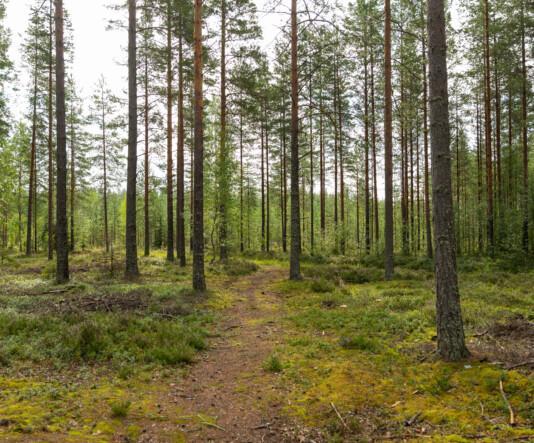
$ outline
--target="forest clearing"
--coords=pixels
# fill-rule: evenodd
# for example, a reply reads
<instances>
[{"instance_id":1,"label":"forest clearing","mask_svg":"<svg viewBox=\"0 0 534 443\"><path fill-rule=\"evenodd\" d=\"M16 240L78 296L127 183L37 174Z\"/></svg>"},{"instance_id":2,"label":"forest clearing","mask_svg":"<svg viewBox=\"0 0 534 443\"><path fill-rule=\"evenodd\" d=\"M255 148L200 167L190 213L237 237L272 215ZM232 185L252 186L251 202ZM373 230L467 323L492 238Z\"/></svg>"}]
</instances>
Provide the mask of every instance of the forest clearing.
<instances>
[{"instance_id":1,"label":"forest clearing","mask_svg":"<svg viewBox=\"0 0 534 443\"><path fill-rule=\"evenodd\" d=\"M145 443L211 442L272 443L534 441L534 179L532 158L534 11L524 0L93 0L0 0L0 442Z\"/></svg>"}]
</instances>

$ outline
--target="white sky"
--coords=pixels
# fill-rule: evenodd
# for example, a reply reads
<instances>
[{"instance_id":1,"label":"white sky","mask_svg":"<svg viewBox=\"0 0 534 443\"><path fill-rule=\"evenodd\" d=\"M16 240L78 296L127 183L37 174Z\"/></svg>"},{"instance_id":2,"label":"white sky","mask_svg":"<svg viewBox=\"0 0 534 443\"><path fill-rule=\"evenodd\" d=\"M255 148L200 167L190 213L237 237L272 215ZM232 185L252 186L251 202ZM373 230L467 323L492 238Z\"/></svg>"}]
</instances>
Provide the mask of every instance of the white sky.
<instances>
[{"instance_id":1,"label":"white sky","mask_svg":"<svg viewBox=\"0 0 534 443\"><path fill-rule=\"evenodd\" d=\"M127 35L126 30L106 30L109 19L120 17L120 13L111 10L106 6L121 4L124 0L64 0L64 6L70 15L73 27L74 37L75 57L73 71L80 95L85 98L90 94L101 74L105 74L108 84L112 90L119 92L126 89L126 66L120 66L120 62L125 60L126 53ZM12 41L10 49L10 58L16 64L19 94L25 90L28 74L22 65L21 56L21 47L30 16L30 6L35 4L36 0L8 0L6 25L12 32ZM280 17L258 13L264 32L264 47L270 46L278 31L275 25ZM15 113L23 112L27 101L24 96L11 97L10 103ZM264 9L264 0L255 0L260 11Z\"/></svg>"},{"instance_id":2,"label":"white sky","mask_svg":"<svg viewBox=\"0 0 534 443\"><path fill-rule=\"evenodd\" d=\"M72 20L74 31L75 59L73 72L82 96L88 95L93 88L100 74L105 73L110 86L114 89L123 89L124 69L117 64L123 57L123 50L126 39L125 31L116 30L106 31L106 22L113 12L108 10L104 5L116 4L118 0L64 0L65 7L69 12ZM21 47L28 24L30 13L30 5L35 4L33 0L8 0L6 23L12 34L12 43L10 49L10 55L17 69L17 76L22 84L18 85L23 89L28 76L21 64ZM11 101L12 105L16 104Z\"/></svg>"}]
</instances>

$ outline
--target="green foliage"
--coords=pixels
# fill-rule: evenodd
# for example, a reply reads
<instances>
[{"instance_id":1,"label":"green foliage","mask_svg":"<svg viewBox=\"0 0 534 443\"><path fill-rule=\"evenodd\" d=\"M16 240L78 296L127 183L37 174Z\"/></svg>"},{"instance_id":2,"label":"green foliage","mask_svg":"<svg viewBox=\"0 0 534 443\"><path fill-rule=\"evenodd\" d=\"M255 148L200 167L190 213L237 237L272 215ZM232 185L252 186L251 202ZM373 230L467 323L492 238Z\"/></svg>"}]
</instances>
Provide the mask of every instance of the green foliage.
<instances>
[{"instance_id":1,"label":"green foliage","mask_svg":"<svg viewBox=\"0 0 534 443\"><path fill-rule=\"evenodd\" d=\"M433 395L438 396L443 394L449 391L453 388L452 380L452 372L450 368L445 367L441 370L434 376L432 381L428 388L428 392Z\"/></svg>"},{"instance_id":2,"label":"green foliage","mask_svg":"<svg viewBox=\"0 0 534 443\"><path fill-rule=\"evenodd\" d=\"M110 405L111 411L111 416L114 418L123 418L127 417L131 407L131 402L127 400L121 400L123 401L118 401L114 402Z\"/></svg>"},{"instance_id":3,"label":"green foliage","mask_svg":"<svg viewBox=\"0 0 534 443\"><path fill-rule=\"evenodd\" d=\"M345 349L352 350L358 350L365 351L373 353L379 350L379 342L370 338L360 335L349 337L342 337L340 340L340 346Z\"/></svg>"},{"instance_id":4,"label":"green foliage","mask_svg":"<svg viewBox=\"0 0 534 443\"><path fill-rule=\"evenodd\" d=\"M279 373L283 371L283 365L280 359L277 354L273 354L264 362L263 367L266 371L274 373Z\"/></svg>"},{"instance_id":5,"label":"green foliage","mask_svg":"<svg viewBox=\"0 0 534 443\"><path fill-rule=\"evenodd\" d=\"M170 320L148 317L142 318L129 314L87 314L82 317L75 315L60 317L56 316L8 313L0 313L0 336L6 359L16 359L40 362L51 360L67 363L73 362L113 361L118 363L141 362L153 362L169 365L191 361L196 350L204 349L206 345L204 339L205 334L201 325L202 320L193 316L184 319Z\"/></svg>"},{"instance_id":6,"label":"green foliage","mask_svg":"<svg viewBox=\"0 0 534 443\"><path fill-rule=\"evenodd\" d=\"M318 278L320 279L315 279L311 281L310 287L313 292L320 293L324 293L333 292L335 289L335 285L331 282L323 278Z\"/></svg>"},{"instance_id":7,"label":"green foliage","mask_svg":"<svg viewBox=\"0 0 534 443\"><path fill-rule=\"evenodd\" d=\"M259 268L257 264L251 261L246 260L242 259L231 259L225 261L223 265L223 272L228 275L234 277L248 275L257 272Z\"/></svg>"}]
</instances>

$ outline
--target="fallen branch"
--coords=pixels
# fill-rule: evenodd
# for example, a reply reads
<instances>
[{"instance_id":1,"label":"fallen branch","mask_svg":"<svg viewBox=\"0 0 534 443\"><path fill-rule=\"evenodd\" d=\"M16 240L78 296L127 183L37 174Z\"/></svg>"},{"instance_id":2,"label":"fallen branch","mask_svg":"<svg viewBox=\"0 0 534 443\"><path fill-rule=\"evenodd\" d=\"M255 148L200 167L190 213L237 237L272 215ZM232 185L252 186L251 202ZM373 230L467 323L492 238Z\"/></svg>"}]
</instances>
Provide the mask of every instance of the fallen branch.
<instances>
[{"instance_id":1,"label":"fallen branch","mask_svg":"<svg viewBox=\"0 0 534 443\"><path fill-rule=\"evenodd\" d=\"M507 366L506 369L509 370L514 369L525 366L534 365L534 360L530 360Z\"/></svg>"},{"instance_id":2,"label":"fallen branch","mask_svg":"<svg viewBox=\"0 0 534 443\"><path fill-rule=\"evenodd\" d=\"M348 430L349 429L346 423L342 417L338 410L333 402L330 403L330 404L332 408L345 428Z\"/></svg>"},{"instance_id":3,"label":"fallen branch","mask_svg":"<svg viewBox=\"0 0 534 443\"><path fill-rule=\"evenodd\" d=\"M514 412L508 400L504 391L502 379L499 382L499 386L502 398L507 407L509 411L510 417L509 423L512 427L516 425L515 416Z\"/></svg>"},{"instance_id":4,"label":"fallen branch","mask_svg":"<svg viewBox=\"0 0 534 443\"><path fill-rule=\"evenodd\" d=\"M482 332L473 334L472 337L481 337L487 334L488 334L489 330L490 329L487 329L483 331Z\"/></svg>"},{"instance_id":5,"label":"fallen branch","mask_svg":"<svg viewBox=\"0 0 534 443\"><path fill-rule=\"evenodd\" d=\"M270 427L271 423L264 423L266 424L262 424L257 426L251 429L255 430L258 430L265 429Z\"/></svg>"},{"instance_id":6,"label":"fallen branch","mask_svg":"<svg viewBox=\"0 0 534 443\"><path fill-rule=\"evenodd\" d=\"M197 418L199 418L201 424L206 426L211 427L224 431L226 431L224 428L216 424L211 422L205 421L201 415L197 415Z\"/></svg>"}]
</instances>

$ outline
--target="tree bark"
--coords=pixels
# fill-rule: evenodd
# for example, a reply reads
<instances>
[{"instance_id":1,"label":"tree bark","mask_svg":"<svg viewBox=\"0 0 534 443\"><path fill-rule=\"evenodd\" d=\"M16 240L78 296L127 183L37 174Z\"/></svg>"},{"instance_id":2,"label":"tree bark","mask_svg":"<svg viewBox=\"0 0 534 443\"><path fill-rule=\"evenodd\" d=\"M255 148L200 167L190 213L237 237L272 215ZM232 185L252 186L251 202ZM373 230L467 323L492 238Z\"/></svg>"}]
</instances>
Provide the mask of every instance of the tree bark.
<instances>
[{"instance_id":1,"label":"tree bark","mask_svg":"<svg viewBox=\"0 0 534 443\"><path fill-rule=\"evenodd\" d=\"M453 206L452 200L451 165L447 75L445 21L444 0L429 0L427 22L429 41L429 69L430 129L432 160L433 200L434 228L436 235L435 266L436 276L436 312L438 353L443 359L454 361L466 358L469 354L465 344L457 277Z\"/></svg>"},{"instance_id":2,"label":"tree bark","mask_svg":"<svg viewBox=\"0 0 534 443\"><path fill-rule=\"evenodd\" d=\"M219 195L219 234L220 258L222 261L228 259L227 233L228 231L227 206L229 197L228 186L228 175L227 134L227 103L226 80L226 33L227 29L226 10L226 0L221 0L221 88L220 97L221 101L220 108L220 148Z\"/></svg>"},{"instance_id":3,"label":"tree bark","mask_svg":"<svg viewBox=\"0 0 534 443\"><path fill-rule=\"evenodd\" d=\"M128 43L128 76L129 110L128 159L127 182L126 209L126 259L125 274L127 278L134 278L139 275L137 251L136 205L137 155L137 70L136 19L136 0L128 0L129 23L128 34L129 38Z\"/></svg>"},{"instance_id":4,"label":"tree bark","mask_svg":"<svg viewBox=\"0 0 534 443\"><path fill-rule=\"evenodd\" d=\"M428 93L427 70L427 57L424 30L423 32L422 40L423 70L423 120L424 142L424 193L426 240L427 257L432 258L433 256L432 230L432 226L430 202L430 179L429 156L428 123Z\"/></svg>"},{"instance_id":5,"label":"tree bark","mask_svg":"<svg viewBox=\"0 0 534 443\"><path fill-rule=\"evenodd\" d=\"M64 53L64 42L63 29L64 25L63 8L63 0L55 0L55 10L56 64L56 107L57 129L57 159L56 226L56 253L57 257L56 274L56 280L59 285L69 281L68 241L67 214L67 164L66 141L65 96L65 76Z\"/></svg>"},{"instance_id":6,"label":"tree bark","mask_svg":"<svg viewBox=\"0 0 534 443\"><path fill-rule=\"evenodd\" d=\"M385 0L385 90L384 129L385 169L385 276L386 280L392 280L394 268L393 251L393 228L393 183L392 176L393 172L392 151L392 88L391 79L392 75L391 58L391 11L390 0Z\"/></svg>"},{"instance_id":7,"label":"tree bark","mask_svg":"<svg viewBox=\"0 0 534 443\"><path fill-rule=\"evenodd\" d=\"M491 255L494 251L494 211L493 170L492 147L492 133L491 110L491 80L490 71L491 67L490 62L489 31L489 11L488 0L484 0L484 40L485 82L484 96L485 106L485 145L486 167L487 201L487 228L488 248Z\"/></svg>"},{"instance_id":8,"label":"tree bark","mask_svg":"<svg viewBox=\"0 0 534 443\"><path fill-rule=\"evenodd\" d=\"M370 219L370 206L369 161L369 108L368 77L367 46L366 43L364 49L365 50L364 69L364 127L365 163L364 167L365 171L364 183L365 187L365 253L370 254L371 244Z\"/></svg>"},{"instance_id":9,"label":"tree bark","mask_svg":"<svg viewBox=\"0 0 534 443\"><path fill-rule=\"evenodd\" d=\"M297 0L291 0L291 99L292 103L291 110L291 241L290 264L290 280L301 280L300 265L301 239L300 228L299 176L299 126L298 108L299 92L298 69L298 36L297 13Z\"/></svg>"},{"instance_id":10,"label":"tree bark","mask_svg":"<svg viewBox=\"0 0 534 443\"><path fill-rule=\"evenodd\" d=\"M172 156L173 146L172 101L172 81L173 77L172 72L172 9L171 0L168 0L167 7L167 39L166 58L167 80L167 170L167 175L166 179L167 183L167 242L167 262L174 262L174 225L173 192L174 188L173 179L173 158Z\"/></svg>"},{"instance_id":11,"label":"tree bark","mask_svg":"<svg viewBox=\"0 0 534 443\"><path fill-rule=\"evenodd\" d=\"M377 245L380 238L379 204L378 194L377 173L377 156L376 141L377 137L376 130L375 97L374 68L374 50L371 50L371 65L370 78L371 100L371 140L372 146L373 168L373 183L374 205L374 222L375 238Z\"/></svg>"},{"instance_id":12,"label":"tree bark","mask_svg":"<svg viewBox=\"0 0 534 443\"><path fill-rule=\"evenodd\" d=\"M528 172L529 164L528 134L527 127L528 123L527 116L527 71L526 60L525 37L525 16L524 6L522 3L521 18L521 54L522 62L522 84L521 109L522 113L521 122L521 126L523 158L523 188L522 203L523 209L522 238L522 247L525 252L529 252L529 207L528 202L529 192L529 176Z\"/></svg>"},{"instance_id":13,"label":"tree bark","mask_svg":"<svg viewBox=\"0 0 534 443\"><path fill-rule=\"evenodd\" d=\"M70 144L70 150L71 154L70 159L70 238L69 249L71 252L75 250L75 202L76 180L76 154L75 143L74 112L74 107L71 101L71 112L70 133L71 137Z\"/></svg>"},{"instance_id":14,"label":"tree bark","mask_svg":"<svg viewBox=\"0 0 534 443\"><path fill-rule=\"evenodd\" d=\"M177 206L176 210L177 224L176 240L177 256L181 267L186 267L185 227L185 199L184 195L185 187L184 160L185 129L184 128L184 78L183 41L183 18L180 13L179 23L178 66L178 110L177 163Z\"/></svg>"},{"instance_id":15,"label":"tree bark","mask_svg":"<svg viewBox=\"0 0 534 443\"><path fill-rule=\"evenodd\" d=\"M204 151L203 118L203 80L202 57L203 48L202 41L202 18L203 0L195 0L194 37L194 202L193 209L194 213L193 228L194 232L193 237L193 288L197 291L201 292L206 290L206 286L204 270L204 193L203 187L204 173L203 169Z\"/></svg>"},{"instance_id":16,"label":"tree bark","mask_svg":"<svg viewBox=\"0 0 534 443\"><path fill-rule=\"evenodd\" d=\"M30 256L32 253L32 231L34 215L36 174L36 147L37 125L37 93L38 89L37 74L38 67L37 66L37 50L38 52L37 42L35 42L35 60L33 100L32 121L32 130L30 154L30 167L29 176L28 197L27 220L27 227L26 252L26 256Z\"/></svg>"},{"instance_id":17,"label":"tree bark","mask_svg":"<svg viewBox=\"0 0 534 443\"><path fill-rule=\"evenodd\" d=\"M52 22L53 18L53 9L52 0L49 1L49 43L48 66L48 224L48 260L52 260L54 252L54 220L53 213L54 209L53 198L54 194L53 151L53 143L52 139L53 135L53 108L52 104L53 98L53 26Z\"/></svg>"},{"instance_id":18,"label":"tree bark","mask_svg":"<svg viewBox=\"0 0 534 443\"><path fill-rule=\"evenodd\" d=\"M105 106L104 85L102 85L101 97L102 105L101 126L102 124L102 141L103 171L103 198L104 220L104 231L105 249L106 253L110 253L109 227L108 216L108 198L107 167L107 145L106 126L107 124L106 119Z\"/></svg>"},{"instance_id":19,"label":"tree bark","mask_svg":"<svg viewBox=\"0 0 534 443\"><path fill-rule=\"evenodd\" d=\"M149 83L148 76L149 71L148 62L148 37L145 30L144 37L144 42L145 46L144 51L144 120L144 202L144 253L145 257L150 256L150 249L151 245L150 240L150 182L149 184L150 177L149 124L149 91L148 87ZM144 7L148 8L147 0L144 1Z\"/></svg>"}]
</instances>

